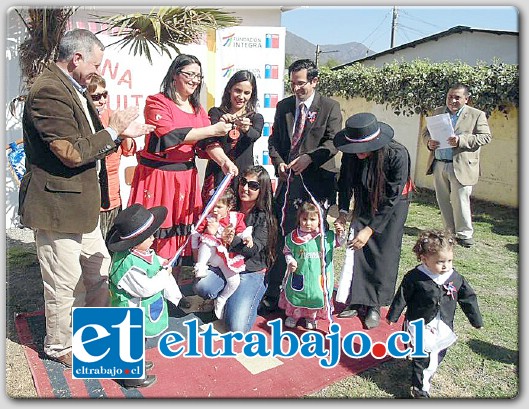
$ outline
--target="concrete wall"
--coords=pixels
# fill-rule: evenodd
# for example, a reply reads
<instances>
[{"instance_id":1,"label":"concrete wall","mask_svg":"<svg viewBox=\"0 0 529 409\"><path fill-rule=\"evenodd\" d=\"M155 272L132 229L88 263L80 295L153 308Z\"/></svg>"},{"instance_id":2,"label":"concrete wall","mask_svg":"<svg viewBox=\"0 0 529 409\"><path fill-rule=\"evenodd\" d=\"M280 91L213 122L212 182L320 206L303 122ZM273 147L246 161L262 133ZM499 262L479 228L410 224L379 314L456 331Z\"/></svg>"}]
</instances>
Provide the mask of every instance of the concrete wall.
<instances>
[{"instance_id":1,"label":"concrete wall","mask_svg":"<svg viewBox=\"0 0 529 409\"><path fill-rule=\"evenodd\" d=\"M492 141L487 145L481 148L480 156L481 174L478 184L474 186L472 196L481 199L499 204L519 208L518 195L519 163L518 159L519 147L518 124L518 109L513 109L507 116L499 111L494 111L488 120L492 135ZM419 145L417 150L415 179L417 186L433 188L433 176L426 176L426 162L428 153L422 141L417 140Z\"/></svg>"},{"instance_id":2,"label":"concrete wall","mask_svg":"<svg viewBox=\"0 0 529 409\"><path fill-rule=\"evenodd\" d=\"M481 148L481 176L478 184L474 186L472 196L484 200L499 204L518 208L518 180L519 176L518 149L519 142L518 131L518 109L512 108L508 115L495 110L489 119L492 136L492 142ZM395 139L405 145L409 151L412 163L411 170L415 184L419 187L433 189L433 177L426 174L426 164L428 152L424 144L419 139L420 131L425 122L424 118L418 115L410 116L396 116L391 110L361 98L357 98L346 100L342 98L334 98L340 102L344 121L350 116L359 112L371 112L376 115L379 121L386 122L395 129Z\"/></svg>"},{"instance_id":3,"label":"concrete wall","mask_svg":"<svg viewBox=\"0 0 529 409\"><path fill-rule=\"evenodd\" d=\"M498 59L507 64L518 64L518 35L508 34L500 34L477 32L474 31L451 34L440 38L434 41L429 41L398 50L394 53L388 53L377 57L373 60L368 59L361 62L367 66L371 66L382 67L385 63L389 63L405 61L412 61L418 59L427 59L432 62L460 61L471 65L475 65L479 62L483 62L492 63L494 59Z\"/></svg>"},{"instance_id":4,"label":"concrete wall","mask_svg":"<svg viewBox=\"0 0 529 409\"><path fill-rule=\"evenodd\" d=\"M491 63L496 59L508 64L518 64L518 35L510 34L499 34L474 31L453 34L398 50L394 53L383 54L375 59L362 61L363 65L381 67L387 63L425 59L432 62L460 61L474 66L479 62ZM481 149L481 176L478 184L474 186L473 197L508 206L518 207L518 151L518 110L513 108L508 115L495 111L489 119L493 141ZM411 171L417 186L433 189L433 177L425 175L428 152L419 137L425 120L420 115L409 116L396 116L392 110L360 98L349 99L335 98L341 102L344 119L357 112L373 112L379 120L389 124L395 129L395 139L402 143L408 148L412 162Z\"/></svg>"},{"instance_id":5,"label":"concrete wall","mask_svg":"<svg viewBox=\"0 0 529 409\"><path fill-rule=\"evenodd\" d=\"M370 112L374 114L379 121L387 123L394 129L395 133L394 138L408 149L412 161L411 166L412 176L415 172L415 159L417 156L417 138L420 123L418 116L411 117L397 116L391 110L385 109L383 105L378 105L373 102L369 102L362 98L355 98L347 100L343 98L332 97L336 100L340 102L343 118L344 126L347 118L355 113L364 112Z\"/></svg>"}]
</instances>

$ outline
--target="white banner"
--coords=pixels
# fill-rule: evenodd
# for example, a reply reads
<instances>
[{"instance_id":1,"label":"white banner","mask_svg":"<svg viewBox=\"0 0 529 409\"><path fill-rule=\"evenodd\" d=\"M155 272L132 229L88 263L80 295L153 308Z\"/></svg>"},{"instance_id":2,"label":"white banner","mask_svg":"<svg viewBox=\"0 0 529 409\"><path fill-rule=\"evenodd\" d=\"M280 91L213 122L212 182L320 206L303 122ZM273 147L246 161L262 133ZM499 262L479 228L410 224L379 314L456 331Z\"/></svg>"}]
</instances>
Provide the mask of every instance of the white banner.
<instances>
[{"instance_id":1,"label":"white banner","mask_svg":"<svg viewBox=\"0 0 529 409\"><path fill-rule=\"evenodd\" d=\"M208 50L206 36L201 44L183 45L179 47L181 52L194 55L200 60L205 78L201 95L201 103L208 111L208 94L213 95L215 99L215 105L219 106L224 88L230 76L238 70L245 69L252 71L257 78L258 100L258 111L264 116L265 122L262 138L257 141L254 148L254 162L265 166L273 179L275 173L268 159L268 141L277 102L283 98L283 81L285 50L285 36L286 32L284 27L251 27L243 26L219 30L216 34L216 51ZM131 106L138 106L140 111L139 120L143 121L143 114L146 98L159 92L161 83L172 61L176 56L161 55L151 47L152 65L145 56L133 55L128 46L122 49L115 45L110 45L121 38L102 33L97 35L106 46L101 67L102 74L106 81L109 94L108 105L112 110L121 109ZM7 208L6 213L6 226L11 227L16 225L17 216L18 190L6 165ZM86 28L97 34L103 26L93 22L87 11L79 10L72 18L68 29L77 28ZM130 188L125 182L125 169L137 165L135 156L129 157L122 156L120 167L120 184L123 207L127 204ZM8 142L21 137L21 111L15 117L6 111L6 121L10 127ZM10 78L20 78L17 55L13 55L13 63L9 66ZM202 179L206 160L197 159L197 166ZM12 32L13 51L21 40ZM142 148L144 144L143 138L137 138L138 148ZM16 89L9 93L16 96ZM23 104L18 104L19 112Z\"/></svg>"},{"instance_id":2,"label":"white banner","mask_svg":"<svg viewBox=\"0 0 529 409\"><path fill-rule=\"evenodd\" d=\"M277 102L281 100L284 94L285 44L286 29L282 27L254 27L242 26L218 30L216 34L216 63L215 106L220 105L223 92L228 80L236 71L245 69L252 72L256 76L258 95L258 111L263 115L265 122L261 138L254 144L254 162L265 166L271 177L275 180L274 171L268 156L268 139L272 126Z\"/></svg>"},{"instance_id":3,"label":"white banner","mask_svg":"<svg viewBox=\"0 0 529 409\"><path fill-rule=\"evenodd\" d=\"M160 93L161 84L171 63L177 54L173 52L171 56L159 53L154 47L150 46L152 65L144 55L134 55L127 44L123 49L120 44L113 44L124 37L111 35L106 32L99 33L103 27L101 24L89 22L83 13L77 13L72 19L71 28L77 28L88 29L93 32L98 33L97 37L104 43L105 49L100 71L106 82L106 88L109 93L106 106L112 110L124 109L130 106L138 106L140 115L137 121L144 121L144 111L146 99L149 95ZM124 209L127 205L131 187L126 183L125 175L128 167L132 176L132 168L137 165L136 155L127 157L121 155L119 176L120 184L120 192ZM201 61L203 73L207 72L208 51L205 37L201 44L179 45L180 52L196 56ZM201 92L201 103L205 108L207 100L207 89L205 83ZM135 138L138 151L144 147L144 137Z\"/></svg>"}]
</instances>

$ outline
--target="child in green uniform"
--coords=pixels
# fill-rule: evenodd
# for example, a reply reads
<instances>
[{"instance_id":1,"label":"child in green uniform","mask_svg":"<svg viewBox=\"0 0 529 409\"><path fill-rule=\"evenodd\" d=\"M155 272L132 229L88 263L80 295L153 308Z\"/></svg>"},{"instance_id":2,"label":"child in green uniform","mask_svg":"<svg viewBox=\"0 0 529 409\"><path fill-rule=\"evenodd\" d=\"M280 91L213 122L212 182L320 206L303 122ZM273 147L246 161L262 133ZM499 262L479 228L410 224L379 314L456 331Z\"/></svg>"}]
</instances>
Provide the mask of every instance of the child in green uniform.
<instances>
[{"instance_id":1,"label":"child in green uniform","mask_svg":"<svg viewBox=\"0 0 529 409\"><path fill-rule=\"evenodd\" d=\"M108 243L109 249L114 252L112 259L112 265L109 277L109 284L111 300L111 305L115 307L143 307L145 315L145 336L149 338L158 336L166 330L169 322L167 300L177 306L182 296L179 288L172 274L172 269L167 260L160 257L150 248L154 240L153 235L163 222L167 214L167 209L163 206L155 207L148 209L139 204L134 204L119 213L115 220L113 232L109 238ZM121 381L124 387L146 387L152 385L157 378L153 375L148 375L143 379L128 379Z\"/></svg>"},{"instance_id":2,"label":"child in green uniform","mask_svg":"<svg viewBox=\"0 0 529 409\"><path fill-rule=\"evenodd\" d=\"M345 229L343 225L336 225L337 237L332 230L327 230L324 235L325 246L325 281L322 273L322 244L320 214L318 207L310 202L305 202L299 207L297 219L297 227L286 237L284 251L287 268L280 295L279 307L285 310L286 317L285 326L295 328L300 318L305 318L305 328L310 329L316 329L318 319L325 319L329 313L328 308L333 308L331 303L327 307L326 294L332 294L334 281L333 264L332 260L334 247L339 247L345 240ZM326 290L324 293L324 280L326 284Z\"/></svg>"}]
</instances>

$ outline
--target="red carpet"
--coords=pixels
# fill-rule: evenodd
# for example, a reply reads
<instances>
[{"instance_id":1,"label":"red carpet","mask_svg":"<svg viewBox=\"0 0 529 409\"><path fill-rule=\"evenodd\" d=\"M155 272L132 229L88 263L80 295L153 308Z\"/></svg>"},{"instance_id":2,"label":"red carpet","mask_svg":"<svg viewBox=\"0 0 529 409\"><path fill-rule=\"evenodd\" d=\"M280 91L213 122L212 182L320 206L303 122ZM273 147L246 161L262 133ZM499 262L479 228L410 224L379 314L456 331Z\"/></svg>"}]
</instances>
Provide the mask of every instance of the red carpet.
<instances>
[{"instance_id":1,"label":"red carpet","mask_svg":"<svg viewBox=\"0 0 529 409\"><path fill-rule=\"evenodd\" d=\"M320 366L318 358L306 358L296 355L292 358L277 358L270 360L274 363L258 373L249 369L235 358L191 358L179 357L171 359L162 357L156 347L146 350L146 359L154 361L155 366L151 372L157 376L157 382L149 388L127 389L123 388L113 380L72 380L71 369L65 369L61 364L43 358L42 343L44 332L44 319L43 312L18 314L16 318L16 326L21 344L25 345L25 352L39 397L46 398L299 398L319 390L341 379L362 372L391 358L377 359L370 355L360 359L349 358L342 353L340 362L333 368L327 369ZM173 310L171 329L186 334L182 322L195 318L203 323L212 321L213 317L211 313L193 313L186 315L180 310ZM385 341L389 333L400 330L400 323L389 327L383 319L379 328L367 332L374 341ZM342 336L353 331L364 331L361 322L358 318L338 319L334 321L340 324ZM263 317L259 316L252 330L263 332L269 338L270 328ZM320 330L326 330L328 324L321 321L317 324ZM299 335L307 330L299 327L292 331ZM269 359L263 358L269 364Z\"/></svg>"}]
</instances>

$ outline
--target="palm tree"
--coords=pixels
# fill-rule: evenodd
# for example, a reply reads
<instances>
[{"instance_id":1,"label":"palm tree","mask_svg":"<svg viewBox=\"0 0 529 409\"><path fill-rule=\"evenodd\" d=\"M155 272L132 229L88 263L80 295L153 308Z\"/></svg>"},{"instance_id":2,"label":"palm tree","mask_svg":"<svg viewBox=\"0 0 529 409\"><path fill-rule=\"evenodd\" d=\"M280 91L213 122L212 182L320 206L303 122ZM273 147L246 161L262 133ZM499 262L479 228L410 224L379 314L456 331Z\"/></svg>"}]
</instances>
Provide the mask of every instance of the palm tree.
<instances>
[{"instance_id":1,"label":"palm tree","mask_svg":"<svg viewBox=\"0 0 529 409\"><path fill-rule=\"evenodd\" d=\"M174 7L161 7L152 10L148 13L134 13L125 15L103 16L92 16L98 19L96 22L106 25L106 30L112 35L124 37L113 44L120 44L122 48L130 44L130 51L134 54L144 55L152 63L149 45L160 52L170 55L170 49L179 54L178 46L199 42L208 29L216 29L240 24L240 18L214 8ZM24 94L47 64L56 60L58 52L58 45L66 30L69 19L77 11L78 7L50 8L20 8L15 10L22 20L27 30L26 38L19 47L19 60L23 81Z\"/></svg>"},{"instance_id":2,"label":"palm tree","mask_svg":"<svg viewBox=\"0 0 529 409\"><path fill-rule=\"evenodd\" d=\"M14 9L25 25L27 31L25 40L19 45L19 61L21 72L23 78L22 87L29 89L36 77L40 74L47 63L56 59L58 52L58 45L66 29L69 18L75 13L78 7L67 7L63 8L49 8L35 9L36 8Z\"/></svg>"},{"instance_id":3,"label":"palm tree","mask_svg":"<svg viewBox=\"0 0 529 409\"><path fill-rule=\"evenodd\" d=\"M208 29L217 29L241 24L241 19L228 13L212 8L177 7L162 7L152 10L148 13L133 13L125 15L115 15L110 17L96 16L98 22L108 27L104 30L115 36L124 36L113 44L120 44L122 48L130 44L129 50L134 54L144 55L152 63L149 45L161 53L171 56L171 49L180 54L178 46L194 43L199 43Z\"/></svg>"}]
</instances>

